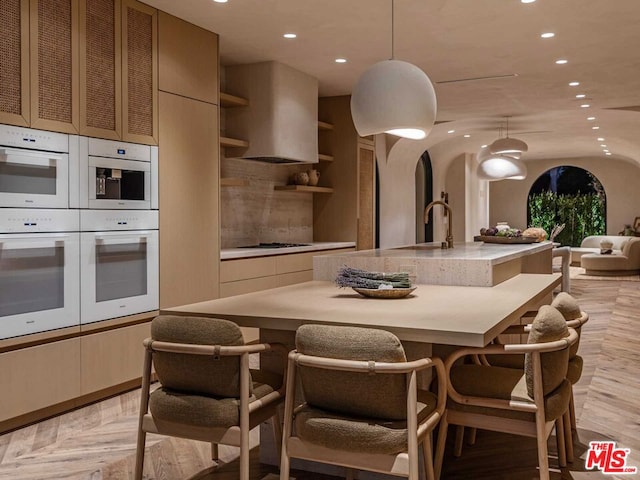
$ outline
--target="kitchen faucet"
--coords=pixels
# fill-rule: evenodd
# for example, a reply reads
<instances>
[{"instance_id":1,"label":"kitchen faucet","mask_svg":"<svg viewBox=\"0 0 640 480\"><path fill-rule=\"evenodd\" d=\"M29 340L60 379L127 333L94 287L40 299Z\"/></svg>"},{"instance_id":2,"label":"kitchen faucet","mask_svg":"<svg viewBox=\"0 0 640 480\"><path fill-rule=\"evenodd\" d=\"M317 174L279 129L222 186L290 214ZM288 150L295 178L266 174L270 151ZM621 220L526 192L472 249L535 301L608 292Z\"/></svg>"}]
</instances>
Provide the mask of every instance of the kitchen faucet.
<instances>
[{"instance_id":1,"label":"kitchen faucet","mask_svg":"<svg viewBox=\"0 0 640 480\"><path fill-rule=\"evenodd\" d=\"M429 213L434 205L438 204L443 206L448 214L448 223L446 241L441 243L442 249L453 248L452 223L452 210L450 206L446 203L440 200L435 200L437 201L433 201L426 206L424 213L424 223L428 225L429 219Z\"/></svg>"}]
</instances>

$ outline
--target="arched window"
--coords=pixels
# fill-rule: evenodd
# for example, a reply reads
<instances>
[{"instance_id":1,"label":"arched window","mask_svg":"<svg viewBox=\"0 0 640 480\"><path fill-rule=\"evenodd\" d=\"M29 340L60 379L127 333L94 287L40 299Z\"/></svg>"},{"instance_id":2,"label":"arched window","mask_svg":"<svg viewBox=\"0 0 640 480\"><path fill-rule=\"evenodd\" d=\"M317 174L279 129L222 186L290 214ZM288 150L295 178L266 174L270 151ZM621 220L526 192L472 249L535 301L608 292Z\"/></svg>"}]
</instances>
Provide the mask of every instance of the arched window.
<instances>
[{"instance_id":1,"label":"arched window","mask_svg":"<svg viewBox=\"0 0 640 480\"><path fill-rule=\"evenodd\" d=\"M556 225L565 225L564 229L554 240L564 245L579 246L583 238L589 235L600 235L606 233L606 195L602 184L593 174L579 167L567 166L559 166L544 172L533 184L529 192L527 208L527 225L543 227L547 232L551 232Z\"/></svg>"},{"instance_id":2,"label":"arched window","mask_svg":"<svg viewBox=\"0 0 640 480\"><path fill-rule=\"evenodd\" d=\"M421 156L416 165L415 177L416 191L416 243L433 242L433 212L429 212L429 222L425 225L423 216L425 208L431 201L433 197L433 177L431 159L427 150Z\"/></svg>"}]
</instances>

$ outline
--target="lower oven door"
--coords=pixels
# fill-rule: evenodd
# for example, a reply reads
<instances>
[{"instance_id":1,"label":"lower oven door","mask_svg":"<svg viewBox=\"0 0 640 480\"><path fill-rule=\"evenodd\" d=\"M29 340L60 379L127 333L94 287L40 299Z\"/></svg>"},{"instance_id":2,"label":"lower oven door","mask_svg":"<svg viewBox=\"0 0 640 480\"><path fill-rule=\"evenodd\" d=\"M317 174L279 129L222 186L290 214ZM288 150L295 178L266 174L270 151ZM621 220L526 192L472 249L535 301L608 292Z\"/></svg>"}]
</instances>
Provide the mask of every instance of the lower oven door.
<instances>
[{"instance_id":1,"label":"lower oven door","mask_svg":"<svg viewBox=\"0 0 640 480\"><path fill-rule=\"evenodd\" d=\"M7 338L66 327L79 325L79 233L62 233L40 234L0 234L0 338Z\"/></svg>"},{"instance_id":2,"label":"lower oven door","mask_svg":"<svg viewBox=\"0 0 640 480\"><path fill-rule=\"evenodd\" d=\"M158 230L139 230L137 231L90 232L81 232L81 323L87 323L155 310L159 307L159 283Z\"/></svg>"}]
</instances>

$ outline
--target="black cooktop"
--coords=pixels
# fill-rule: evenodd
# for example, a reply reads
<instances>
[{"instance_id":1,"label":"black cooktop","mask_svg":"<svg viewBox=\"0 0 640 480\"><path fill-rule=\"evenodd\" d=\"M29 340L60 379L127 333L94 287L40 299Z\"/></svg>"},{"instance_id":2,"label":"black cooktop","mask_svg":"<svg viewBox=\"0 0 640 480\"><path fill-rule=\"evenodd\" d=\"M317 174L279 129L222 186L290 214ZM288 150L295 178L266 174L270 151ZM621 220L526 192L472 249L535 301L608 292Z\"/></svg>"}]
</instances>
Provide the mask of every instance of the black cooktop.
<instances>
[{"instance_id":1,"label":"black cooktop","mask_svg":"<svg viewBox=\"0 0 640 480\"><path fill-rule=\"evenodd\" d=\"M278 242L264 243L260 243L255 245L243 246L238 248L284 248L291 247L310 246L310 244L298 243L282 243Z\"/></svg>"}]
</instances>

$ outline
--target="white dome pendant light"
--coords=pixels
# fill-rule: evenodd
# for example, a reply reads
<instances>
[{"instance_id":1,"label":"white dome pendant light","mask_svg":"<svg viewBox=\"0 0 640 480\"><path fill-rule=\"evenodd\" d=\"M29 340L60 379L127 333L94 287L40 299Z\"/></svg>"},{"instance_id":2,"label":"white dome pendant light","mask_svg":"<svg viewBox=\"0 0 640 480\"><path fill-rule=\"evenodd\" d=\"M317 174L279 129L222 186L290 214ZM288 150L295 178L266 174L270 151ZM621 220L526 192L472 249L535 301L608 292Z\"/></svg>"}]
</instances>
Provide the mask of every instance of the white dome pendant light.
<instances>
[{"instance_id":1,"label":"white dome pendant light","mask_svg":"<svg viewBox=\"0 0 640 480\"><path fill-rule=\"evenodd\" d=\"M528 145L524 141L514 138L509 138L509 132L508 127L509 117L506 117L506 137L497 139L489 146L491 153L498 154L505 154L509 155L516 154L520 155L523 153L528 151Z\"/></svg>"},{"instance_id":2,"label":"white dome pendant light","mask_svg":"<svg viewBox=\"0 0 640 480\"><path fill-rule=\"evenodd\" d=\"M527 174L527 169L525 164L520 160L506 154L492 154L489 147L482 147L477 154L477 159L479 162L477 169L477 174L480 179L492 181L508 179L519 180L525 179Z\"/></svg>"},{"instance_id":3,"label":"white dome pendant light","mask_svg":"<svg viewBox=\"0 0 640 480\"><path fill-rule=\"evenodd\" d=\"M435 122L437 105L434 88L428 76L418 67L410 63L394 59L394 0L392 0L392 52L391 59L377 63L364 72L352 90L351 103L352 118L359 136L366 136L381 133L388 133L409 139L424 139L431 130Z\"/></svg>"}]
</instances>

